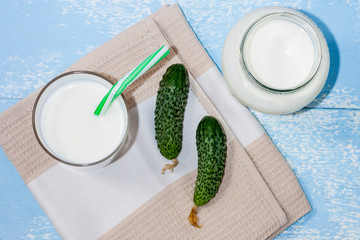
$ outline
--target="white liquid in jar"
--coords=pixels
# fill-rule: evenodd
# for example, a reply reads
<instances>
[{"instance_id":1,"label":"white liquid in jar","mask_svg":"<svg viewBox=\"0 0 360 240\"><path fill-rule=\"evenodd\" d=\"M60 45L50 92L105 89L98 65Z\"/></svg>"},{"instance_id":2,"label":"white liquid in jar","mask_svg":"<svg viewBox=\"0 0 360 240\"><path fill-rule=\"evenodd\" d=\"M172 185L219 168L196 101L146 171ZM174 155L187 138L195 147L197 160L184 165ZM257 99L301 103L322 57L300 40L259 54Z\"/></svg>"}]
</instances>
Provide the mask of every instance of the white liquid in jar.
<instances>
[{"instance_id":1,"label":"white liquid in jar","mask_svg":"<svg viewBox=\"0 0 360 240\"><path fill-rule=\"evenodd\" d=\"M273 19L261 23L255 26L250 32L244 44L244 56L248 69L257 80L268 88L279 90L287 90L297 88L308 81L313 69L314 61L314 47L311 39L305 30L300 26L293 22L279 19Z\"/></svg>"},{"instance_id":2,"label":"white liquid in jar","mask_svg":"<svg viewBox=\"0 0 360 240\"><path fill-rule=\"evenodd\" d=\"M126 106L118 101L114 101L106 113L100 116L92 114L100 101L109 89L103 85L95 81L88 81L83 79L78 81L72 81L64 84L57 88L46 100L41 113L41 131L47 146L54 155L68 162L79 164L87 164L101 160L109 155L118 147L125 135L126 129L123 124L127 121Z\"/></svg>"}]
</instances>

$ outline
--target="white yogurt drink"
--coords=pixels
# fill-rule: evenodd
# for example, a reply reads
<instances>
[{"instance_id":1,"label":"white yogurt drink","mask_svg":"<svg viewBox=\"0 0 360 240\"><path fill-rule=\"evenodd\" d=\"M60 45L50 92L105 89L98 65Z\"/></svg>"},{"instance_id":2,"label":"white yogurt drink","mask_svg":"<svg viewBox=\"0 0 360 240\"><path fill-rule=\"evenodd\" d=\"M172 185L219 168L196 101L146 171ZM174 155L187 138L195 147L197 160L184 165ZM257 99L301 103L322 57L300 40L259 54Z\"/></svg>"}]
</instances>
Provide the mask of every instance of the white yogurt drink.
<instances>
[{"instance_id":1,"label":"white yogurt drink","mask_svg":"<svg viewBox=\"0 0 360 240\"><path fill-rule=\"evenodd\" d=\"M286 114L294 112L309 104L320 92L326 82L330 65L330 55L326 40L320 29L312 20L302 13L294 9L282 7L266 7L257 9L242 17L234 26L229 33L224 43L222 55L222 68L224 77L232 94L243 104L253 109L264 113L275 114Z\"/></svg>"},{"instance_id":2,"label":"white yogurt drink","mask_svg":"<svg viewBox=\"0 0 360 240\"><path fill-rule=\"evenodd\" d=\"M46 86L40 94L34 109L34 115L33 119L35 132L41 144L52 156L61 161L76 166L82 166L95 165L99 163L108 162L113 155L117 152L124 141L128 126L128 115L126 106L124 100L120 97L114 101L105 114L98 116L94 115L94 111L101 100L111 88L112 84L100 76L87 72L74 72L59 77Z\"/></svg>"},{"instance_id":3,"label":"white yogurt drink","mask_svg":"<svg viewBox=\"0 0 360 240\"><path fill-rule=\"evenodd\" d=\"M278 90L285 90L294 89L302 85L308 81L314 65L314 45L308 33L298 24L288 20L278 19L274 19L262 21L255 25L248 34L244 46L244 57L249 70L257 80L267 87Z\"/></svg>"}]
</instances>

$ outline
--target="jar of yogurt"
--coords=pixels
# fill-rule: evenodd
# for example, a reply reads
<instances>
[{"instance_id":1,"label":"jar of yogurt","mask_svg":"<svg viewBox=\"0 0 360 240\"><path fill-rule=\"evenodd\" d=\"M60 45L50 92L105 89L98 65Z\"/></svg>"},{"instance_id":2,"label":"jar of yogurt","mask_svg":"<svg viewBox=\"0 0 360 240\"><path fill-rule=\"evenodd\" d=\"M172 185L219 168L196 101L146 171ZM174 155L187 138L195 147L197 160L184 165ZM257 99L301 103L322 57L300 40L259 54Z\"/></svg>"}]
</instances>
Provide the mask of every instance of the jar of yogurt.
<instances>
[{"instance_id":1,"label":"jar of yogurt","mask_svg":"<svg viewBox=\"0 0 360 240\"><path fill-rule=\"evenodd\" d=\"M312 101L319 93L325 84L329 72L330 60L328 46L322 33L315 23L302 13L291 8L279 7L264 7L256 10L243 17L237 22L228 35L223 47L222 66L224 77L232 93L243 104L258 111L273 114L284 114L293 112L302 108Z\"/></svg>"},{"instance_id":2,"label":"jar of yogurt","mask_svg":"<svg viewBox=\"0 0 360 240\"><path fill-rule=\"evenodd\" d=\"M104 77L95 73L86 71L76 71L63 74L50 81L41 91L36 100L33 110L33 127L36 138L43 149L52 157L62 163L80 169L96 169L105 166L115 159L124 144L128 129L128 111L124 99L120 96L115 100L105 114L99 116L93 115L96 107L112 86L111 81Z\"/></svg>"}]
</instances>

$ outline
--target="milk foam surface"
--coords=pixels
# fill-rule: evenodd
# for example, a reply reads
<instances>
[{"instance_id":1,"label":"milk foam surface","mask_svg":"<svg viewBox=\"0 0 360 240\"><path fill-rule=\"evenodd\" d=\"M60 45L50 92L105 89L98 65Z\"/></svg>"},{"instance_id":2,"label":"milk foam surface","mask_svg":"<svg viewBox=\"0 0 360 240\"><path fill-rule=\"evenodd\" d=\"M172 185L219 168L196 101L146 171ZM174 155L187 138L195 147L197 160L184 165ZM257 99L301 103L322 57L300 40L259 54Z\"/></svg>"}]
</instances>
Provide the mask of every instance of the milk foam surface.
<instances>
[{"instance_id":1,"label":"milk foam surface","mask_svg":"<svg viewBox=\"0 0 360 240\"><path fill-rule=\"evenodd\" d=\"M248 68L255 78L264 85L270 88L281 90L293 89L305 83L308 79L311 73L314 62L314 47L311 39L304 29L295 23L286 20L276 19L266 21L254 27L249 34L244 46L245 58Z\"/></svg>"},{"instance_id":2,"label":"milk foam surface","mask_svg":"<svg viewBox=\"0 0 360 240\"><path fill-rule=\"evenodd\" d=\"M108 110L104 115L98 116L92 114L100 101L109 89L103 85L94 81L80 80L82 81L74 81L64 84L51 94L44 105L41 116L41 129L46 143L54 155L58 156L62 159L74 163L87 164L101 160L113 152L118 147L121 142L126 130L122 123L124 122L126 116L124 106L118 101L114 101Z\"/></svg>"}]
</instances>

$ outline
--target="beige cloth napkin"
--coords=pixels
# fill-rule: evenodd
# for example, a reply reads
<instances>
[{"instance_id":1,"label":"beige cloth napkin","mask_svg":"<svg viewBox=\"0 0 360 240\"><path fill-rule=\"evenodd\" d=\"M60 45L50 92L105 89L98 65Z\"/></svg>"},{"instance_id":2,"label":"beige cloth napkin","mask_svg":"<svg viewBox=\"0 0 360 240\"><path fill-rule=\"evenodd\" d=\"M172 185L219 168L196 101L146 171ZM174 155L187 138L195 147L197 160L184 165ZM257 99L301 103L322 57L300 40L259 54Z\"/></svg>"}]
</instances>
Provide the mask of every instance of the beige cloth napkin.
<instances>
[{"instance_id":1,"label":"beige cloth napkin","mask_svg":"<svg viewBox=\"0 0 360 240\"><path fill-rule=\"evenodd\" d=\"M109 196L121 188L123 192L130 192L134 189L126 189L126 182L118 183L115 171L120 174L127 159L132 158L131 149L119 160L105 168L106 170L92 176L82 176L64 168L41 149L34 136L31 123L31 111L38 91L18 103L0 115L0 143L9 159L14 165L34 196L51 220L62 237L66 239L246 239L264 239L274 237L305 214L311 210L310 206L292 169L277 149L251 113L232 98L218 70L197 39L177 4L163 7L158 11L120 34L81 59L67 70L91 70L107 76L114 81L120 77L156 49L165 44L171 47L171 54L146 74L131 85L123 94L132 111L148 122L154 118L147 109L153 105L159 81L166 68L172 64L182 62L190 73L192 99L189 104L199 105L207 114L212 115L220 120L226 131L228 143L227 160L224 179L217 195L210 203L200 208L198 214L203 229L196 229L188 223L187 217L193 204L192 197L196 174L196 162L187 168L179 157L180 163L173 176L179 176L168 181L154 193L144 194L143 201L130 207L122 206L121 197L115 203L97 196L97 202L92 205L88 203L79 203L74 210L70 205L65 205L67 200L88 202L86 191L74 196L75 190L60 185L68 179L73 179L68 184L79 184L83 189L92 187L83 184L85 178L92 182L93 186L101 186L91 192L93 196L111 184ZM132 141L134 146L145 140L153 144L154 139L136 136ZM154 172L157 181L173 177L168 173L164 176ZM139 132L151 135L153 130L140 127ZM140 155L145 162L153 161L144 155ZM67 196L59 202L54 199L60 196ZM155 154L159 153L155 147L149 150ZM80 219L75 226L71 219ZM196 126L198 122L188 121L192 124Z\"/></svg>"}]
</instances>

